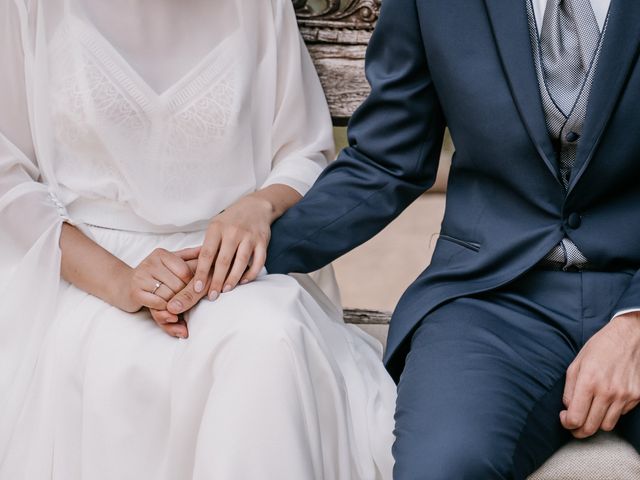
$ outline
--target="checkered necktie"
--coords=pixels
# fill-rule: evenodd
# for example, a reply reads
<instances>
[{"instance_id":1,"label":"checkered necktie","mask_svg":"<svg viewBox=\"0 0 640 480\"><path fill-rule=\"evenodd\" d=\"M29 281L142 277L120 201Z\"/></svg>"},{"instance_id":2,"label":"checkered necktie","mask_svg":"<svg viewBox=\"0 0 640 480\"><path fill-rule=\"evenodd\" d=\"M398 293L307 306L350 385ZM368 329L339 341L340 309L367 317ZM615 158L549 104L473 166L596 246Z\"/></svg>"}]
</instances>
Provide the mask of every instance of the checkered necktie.
<instances>
[{"instance_id":1,"label":"checkered necktie","mask_svg":"<svg viewBox=\"0 0 640 480\"><path fill-rule=\"evenodd\" d=\"M600 41L600 30L590 0L548 0L540 36L541 57L545 82L552 99L565 116L569 117L579 97ZM566 190L568 188L570 173L575 159L570 155L560 160L560 172Z\"/></svg>"}]
</instances>

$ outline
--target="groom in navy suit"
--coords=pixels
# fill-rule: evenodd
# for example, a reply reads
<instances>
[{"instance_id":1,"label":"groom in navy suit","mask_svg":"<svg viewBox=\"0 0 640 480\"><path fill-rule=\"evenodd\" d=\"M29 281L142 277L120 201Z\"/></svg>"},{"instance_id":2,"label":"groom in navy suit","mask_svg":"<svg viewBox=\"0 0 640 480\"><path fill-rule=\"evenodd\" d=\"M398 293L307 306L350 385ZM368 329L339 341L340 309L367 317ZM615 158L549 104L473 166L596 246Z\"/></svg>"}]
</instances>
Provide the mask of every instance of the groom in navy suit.
<instances>
[{"instance_id":1,"label":"groom in navy suit","mask_svg":"<svg viewBox=\"0 0 640 480\"><path fill-rule=\"evenodd\" d=\"M316 270L375 235L434 183L445 126L449 128L456 147L448 188L446 212L432 262L403 295L392 318L385 361L398 386L394 477L400 480L524 479L572 437L582 438L613 428L640 450L640 414L634 409L640 399L640 175L640 1L629 0L384 0L379 22L369 47L366 72L373 91L353 117L349 130L350 145L324 173L306 197L274 225L267 266L269 273L306 272Z\"/></svg>"}]
</instances>

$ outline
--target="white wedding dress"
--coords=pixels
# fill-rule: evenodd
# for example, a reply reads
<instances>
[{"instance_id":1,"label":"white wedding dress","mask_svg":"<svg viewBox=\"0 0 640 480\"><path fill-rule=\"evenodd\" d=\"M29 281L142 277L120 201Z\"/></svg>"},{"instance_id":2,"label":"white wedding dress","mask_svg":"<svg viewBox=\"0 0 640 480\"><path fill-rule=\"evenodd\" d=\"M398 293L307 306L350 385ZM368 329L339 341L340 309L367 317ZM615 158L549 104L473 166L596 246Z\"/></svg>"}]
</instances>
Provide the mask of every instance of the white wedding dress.
<instances>
[{"instance_id":1,"label":"white wedding dress","mask_svg":"<svg viewBox=\"0 0 640 480\"><path fill-rule=\"evenodd\" d=\"M315 277L267 275L212 302L203 301L188 314L190 339L180 341L161 332L147 313L127 314L61 280L59 238L62 222L72 223L113 254L134 266L157 247L173 250L200 244L208 221L243 195L273 183L287 184L304 194L332 156L331 126L321 87L298 34L291 0L0 0L0 455L0 480L112 480L391 479L395 387L380 362L380 344L342 321L332 274L326 270Z\"/></svg>"}]
</instances>

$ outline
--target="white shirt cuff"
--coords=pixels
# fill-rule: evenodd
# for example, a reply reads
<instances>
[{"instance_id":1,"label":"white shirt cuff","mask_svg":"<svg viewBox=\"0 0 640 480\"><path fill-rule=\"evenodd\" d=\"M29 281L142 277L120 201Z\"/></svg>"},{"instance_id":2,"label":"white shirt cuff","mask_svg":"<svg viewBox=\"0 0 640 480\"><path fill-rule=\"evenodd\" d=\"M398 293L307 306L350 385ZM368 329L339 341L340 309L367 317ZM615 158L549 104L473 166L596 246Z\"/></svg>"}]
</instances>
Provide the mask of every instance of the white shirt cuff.
<instances>
[{"instance_id":1,"label":"white shirt cuff","mask_svg":"<svg viewBox=\"0 0 640 480\"><path fill-rule=\"evenodd\" d=\"M617 312L613 315L612 320L618 317L629 313L640 312L640 308L635 308L633 309L628 309Z\"/></svg>"}]
</instances>

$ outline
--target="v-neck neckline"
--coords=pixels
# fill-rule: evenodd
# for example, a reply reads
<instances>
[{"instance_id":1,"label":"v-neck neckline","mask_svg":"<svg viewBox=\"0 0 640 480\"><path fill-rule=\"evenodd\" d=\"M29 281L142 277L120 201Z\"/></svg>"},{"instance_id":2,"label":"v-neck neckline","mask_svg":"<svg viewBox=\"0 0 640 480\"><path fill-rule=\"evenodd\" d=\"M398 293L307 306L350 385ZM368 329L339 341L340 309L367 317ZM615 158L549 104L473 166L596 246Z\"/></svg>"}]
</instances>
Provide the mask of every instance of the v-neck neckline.
<instances>
[{"instance_id":1,"label":"v-neck neckline","mask_svg":"<svg viewBox=\"0 0 640 480\"><path fill-rule=\"evenodd\" d=\"M187 92L208 81L225 66L227 62L213 62L214 58L218 57L230 39L226 38L206 54L191 68L165 89L161 91L155 90L139 72L115 47L101 31L94 26L90 26L83 20L72 14L69 14L69 20L73 30L78 33L84 45L90 49L100 60L118 79L127 88L138 92L134 95L142 107L148 107L152 104L178 107L191 96Z\"/></svg>"}]
</instances>

